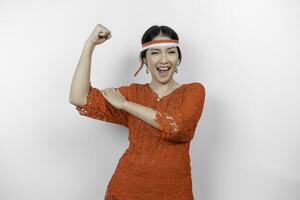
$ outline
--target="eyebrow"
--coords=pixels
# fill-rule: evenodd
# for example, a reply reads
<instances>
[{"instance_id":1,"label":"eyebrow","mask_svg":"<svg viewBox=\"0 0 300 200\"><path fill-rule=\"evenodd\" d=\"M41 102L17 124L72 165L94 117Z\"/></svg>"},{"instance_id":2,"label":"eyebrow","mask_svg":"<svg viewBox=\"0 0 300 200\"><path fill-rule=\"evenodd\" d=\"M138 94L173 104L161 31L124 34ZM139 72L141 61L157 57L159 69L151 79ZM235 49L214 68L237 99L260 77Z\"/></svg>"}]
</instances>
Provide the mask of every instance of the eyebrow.
<instances>
[{"instance_id":1,"label":"eyebrow","mask_svg":"<svg viewBox=\"0 0 300 200\"><path fill-rule=\"evenodd\" d=\"M151 48L148 50L161 50L158 48ZM172 48L176 48L174 47L170 47L168 48L166 49L168 50Z\"/></svg>"}]
</instances>

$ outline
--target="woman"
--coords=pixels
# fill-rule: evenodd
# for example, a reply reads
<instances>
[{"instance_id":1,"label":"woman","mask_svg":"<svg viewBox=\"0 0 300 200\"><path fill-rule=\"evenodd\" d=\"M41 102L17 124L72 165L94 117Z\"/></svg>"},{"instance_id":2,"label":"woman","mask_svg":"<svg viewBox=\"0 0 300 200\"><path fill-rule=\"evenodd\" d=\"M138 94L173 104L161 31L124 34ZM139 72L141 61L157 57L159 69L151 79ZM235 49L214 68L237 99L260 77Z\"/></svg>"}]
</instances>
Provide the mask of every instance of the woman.
<instances>
[{"instance_id":1,"label":"woman","mask_svg":"<svg viewBox=\"0 0 300 200\"><path fill-rule=\"evenodd\" d=\"M123 125L129 129L129 146L123 154L107 187L104 200L193 200L190 158L189 152L190 142L194 136L195 130L203 109L205 94L204 86L200 83L196 82L181 84L172 79L181 61L181 56L177 33L168 26L151 26L144 34L142 38L142 47L140 55L141 66L135 74L136 75L145 63L151 74L151 83L131 83L130 85L100 90L92 86L90 80L90 69L92 52L95 46L102 43L111 37L111 33L106 27L98 24L86 42L79 62L72 81L70 96L70 103L74 104L81 115L104 121Z\"/></svg>"}]
</instances>

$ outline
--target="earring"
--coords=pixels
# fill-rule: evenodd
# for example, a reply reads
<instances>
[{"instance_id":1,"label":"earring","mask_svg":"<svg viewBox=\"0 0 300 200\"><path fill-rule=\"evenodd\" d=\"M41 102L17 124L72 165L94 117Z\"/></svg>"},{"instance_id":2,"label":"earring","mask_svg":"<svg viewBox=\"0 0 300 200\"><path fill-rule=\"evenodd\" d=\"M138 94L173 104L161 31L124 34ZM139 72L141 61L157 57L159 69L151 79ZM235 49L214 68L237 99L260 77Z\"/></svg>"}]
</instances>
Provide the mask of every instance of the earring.
<instances>
[{"instance_id":1,"label":"earring","mask_svg":"<svg viewBox=\"0 0 300 200\"><path fill-rule=\"evenodd\" d=\"M175 73L178 73L178 70L176 66L175 71Z\"/></svg>"}]
</instances>

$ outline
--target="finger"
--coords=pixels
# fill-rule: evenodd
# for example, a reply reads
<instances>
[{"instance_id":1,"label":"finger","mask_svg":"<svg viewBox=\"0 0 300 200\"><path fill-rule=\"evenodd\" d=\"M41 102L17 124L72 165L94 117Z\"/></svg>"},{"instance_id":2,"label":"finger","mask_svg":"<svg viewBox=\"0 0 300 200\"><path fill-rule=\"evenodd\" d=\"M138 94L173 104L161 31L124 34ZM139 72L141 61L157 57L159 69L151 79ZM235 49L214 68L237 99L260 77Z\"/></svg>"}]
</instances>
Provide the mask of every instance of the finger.
<instances>
[{"instance_id":1,"label":"finger","mask_svg":"<svg viewBox=\"0 0 300 200\"><path fill-rule=\"evenodd\" d=\"M120 94L119 90L116 88L112 88L112 92L115 94Z\"/></svg>"},{"instance_id":2,"label":"finger","mask_svg":"<svg viewBox=\"0 0 300 200\"><path fill-rule=\"evenodd\" d=\"M104 32L100 32L98 35L99 39L108 39L108 34Z\"/></svg>"},{"instance_id":3,"label":"finger","mask_svg":"<svg viewBox=\"0 0 300 200\"><path fill-rule=\"evenodd\" d=\"M99 32L99 36L103 37L105 34L105 32L101 31Z\"/></svg>"},{"instance_id":4,"label":"finger","mask_svg":"<svg viewBox=\"0 0 300 200\"><path fill-rule=\"evenodd\" d=\"M110 33L106 32L102 32L101 35L102 36L106 38L106 36L107 38Z\"/></svg>"},{"instance_id":5,"label":"finger","mask_svg":"<svg viewBox=\"0 0 300 200\"><path fill-rule=\"evenodd\" d=\"M118 88L117 92L121 95L123 94L119 91L119 90Z\"/></svg>"},{"instance_id":6,"label":"finger","mask_svg":"<svg viewBox=\"0 0 300 200\"><path fill-rule=\"evenodd\" d=\"M106 94L108 95L112 95L114 91L113 92L113 88L106 88Z\"/></svg>"},{"instance_id":7,"label":"finger","mask_svg":"<svg viewBox=\"0 0 300 200\"><path fill-rule=\"evenodd\" d=\"M100 90L100 91L104 97L105 95L106 97L106 94L104 90Z\"/></svg>"},{"instance_id":8,"label":"finger","mask_svg":"<svg viewBox=\"0 0 300 200\"><path fill-rule=\"evenodd\" d=\"M107 89L104 89L102 90L104 95L107 97L108 97L109 93Z\"/></svg>"},{"instance_id":9,"label":"finger","mask_svg":"<svg viewBox=\"0 0 300 200\"><path fill-rule=\"evenodd\" d=\"M111 93L111 88L106 88L105 90L109 93L110 91Z\"/></svg>"}]
</instances>

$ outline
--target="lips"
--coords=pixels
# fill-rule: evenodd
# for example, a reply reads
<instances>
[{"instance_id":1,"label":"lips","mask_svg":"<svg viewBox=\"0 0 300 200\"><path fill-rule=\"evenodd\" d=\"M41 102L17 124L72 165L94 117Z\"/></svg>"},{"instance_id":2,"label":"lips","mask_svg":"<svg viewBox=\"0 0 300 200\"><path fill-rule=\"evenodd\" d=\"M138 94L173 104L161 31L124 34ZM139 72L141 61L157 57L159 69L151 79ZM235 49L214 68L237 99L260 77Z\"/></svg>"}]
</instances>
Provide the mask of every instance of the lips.
<instances>
[{"instance_id":1,"label":"lips","mask_svg":"<svg viewBox=\"0 0 300 200\"><path fill-rule=\"evenodd\" d=\"M162 67L157 67L157 69L160 73L161 72L169 71L171 67L164 67L160 66Z\"/></svg>"}]
</instances>

